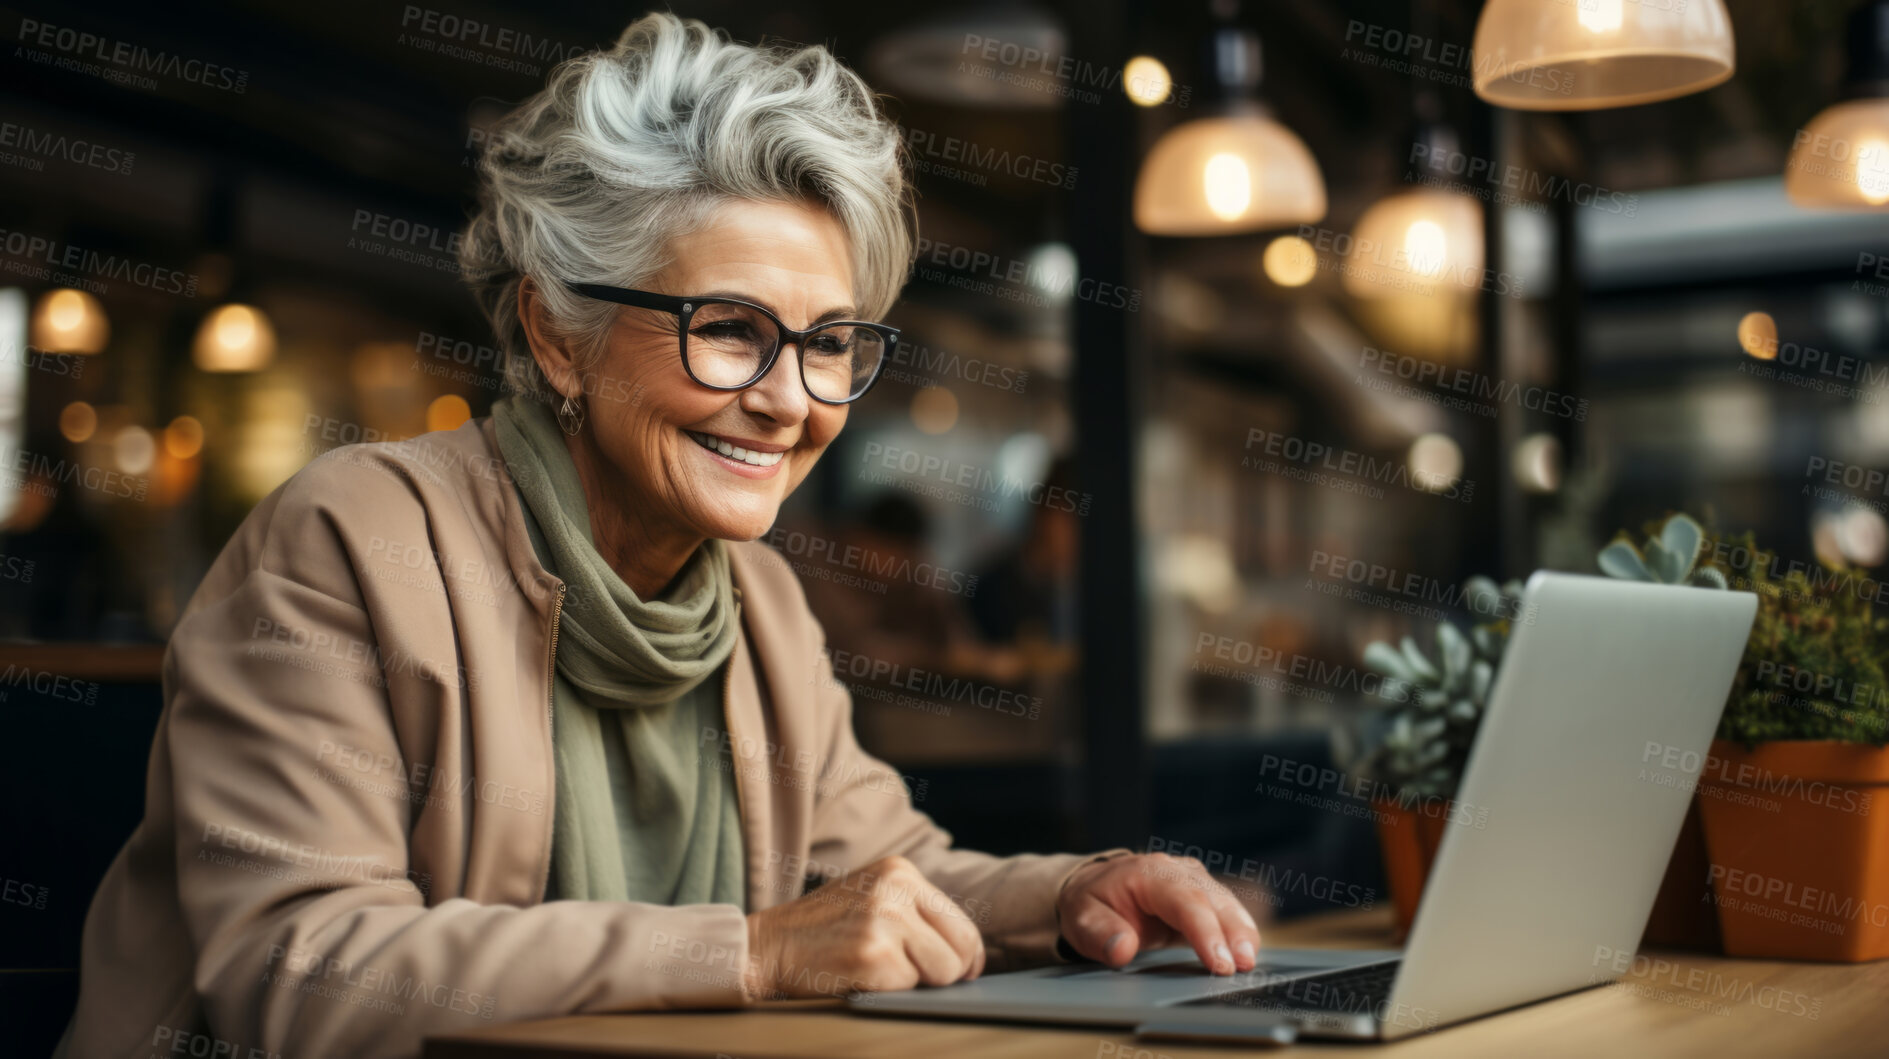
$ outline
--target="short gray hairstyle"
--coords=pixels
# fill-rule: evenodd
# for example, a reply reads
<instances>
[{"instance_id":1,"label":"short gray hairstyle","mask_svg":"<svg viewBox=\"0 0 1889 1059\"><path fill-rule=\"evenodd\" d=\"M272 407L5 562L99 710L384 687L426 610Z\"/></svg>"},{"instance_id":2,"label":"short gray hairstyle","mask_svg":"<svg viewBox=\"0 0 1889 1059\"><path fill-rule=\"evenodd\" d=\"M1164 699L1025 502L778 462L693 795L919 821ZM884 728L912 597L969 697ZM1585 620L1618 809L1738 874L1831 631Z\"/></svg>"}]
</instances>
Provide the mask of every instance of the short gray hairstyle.
<instances>
[{"instance_id":1,"label":"short gray hairstyle","mask_svg":"<svg viewBox=\"0 0 1889 1059\"><path fill-rule=\"evenodd\" d=\"M572 294L565 281L636 287L669 264L670 241L708 222L717 207L735 200L816 202L834 214L847 235L854 264L853 293L862 316L877 320L891 309L909 272L917 235L909 156L897 127L867 84L823 47L735 43L721 30L662 11L631 22L613 47L573 57L554 68L545 87L495 124L479 156L479 204L460 243L460 270L492 326L510 389L551 399L554 394L535 362L517 310L520 283L530 275L579 371L593 369L618 306Z\"/></svg>"}]
</instances>

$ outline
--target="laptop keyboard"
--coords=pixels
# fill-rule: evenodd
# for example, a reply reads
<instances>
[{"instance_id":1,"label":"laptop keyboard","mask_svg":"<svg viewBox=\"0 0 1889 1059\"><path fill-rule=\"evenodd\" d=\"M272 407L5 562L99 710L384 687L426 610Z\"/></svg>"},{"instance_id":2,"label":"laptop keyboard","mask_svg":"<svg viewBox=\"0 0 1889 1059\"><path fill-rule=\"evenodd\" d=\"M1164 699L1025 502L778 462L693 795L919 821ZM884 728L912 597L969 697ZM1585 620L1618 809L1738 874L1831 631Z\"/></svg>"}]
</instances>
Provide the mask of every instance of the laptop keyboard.
<instances>
[{"instance_id":1,"label":"laptop keyboard","mask_svg":"<svg viewBox=\"0 0 1889 1059\"><path fill-rule=\"evenodd\" d=\"M1237 1007L1286 1012L1332 1012L1376 1016L1386 1005L1399 962L1395 960L1275 982L1252 989L1236 991L1181 1003L1176 1007Z\"/></svg>"}]
</instances>

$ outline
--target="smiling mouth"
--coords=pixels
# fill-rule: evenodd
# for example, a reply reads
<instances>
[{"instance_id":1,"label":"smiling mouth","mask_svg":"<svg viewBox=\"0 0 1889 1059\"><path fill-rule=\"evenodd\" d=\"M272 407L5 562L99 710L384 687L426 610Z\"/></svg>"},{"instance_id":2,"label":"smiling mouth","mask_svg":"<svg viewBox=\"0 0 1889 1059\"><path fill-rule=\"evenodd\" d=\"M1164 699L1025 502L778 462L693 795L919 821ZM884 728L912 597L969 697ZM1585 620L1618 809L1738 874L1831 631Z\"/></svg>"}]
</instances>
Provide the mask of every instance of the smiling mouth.
<instances>
[{"instance_id":1,"label":"smiling mouth","mask_svg":"<svg viewBox=\"0 0 1889 1059\"><path fill-rule=\"evenodd\" d=\"M703 447L725 457L758 467L770 467L779 463L785 452L759 452L742 448L712 435L684 429L684 433Z\"/></svg>"}]
</instances>

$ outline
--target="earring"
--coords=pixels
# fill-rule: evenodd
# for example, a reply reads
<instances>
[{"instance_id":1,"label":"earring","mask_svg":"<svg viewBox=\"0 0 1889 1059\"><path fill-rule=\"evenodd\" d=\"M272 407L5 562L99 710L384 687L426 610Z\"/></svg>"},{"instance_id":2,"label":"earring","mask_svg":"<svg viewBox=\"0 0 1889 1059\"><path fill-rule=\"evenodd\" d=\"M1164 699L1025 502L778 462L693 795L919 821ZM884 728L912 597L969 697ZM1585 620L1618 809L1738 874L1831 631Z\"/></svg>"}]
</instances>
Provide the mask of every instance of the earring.
<instances>
[{"instance_id":1,"label":"earring","mask_svg":"<svg viewBox=\"0 0 1889 1059\"><path fill-rule=\"evenodd\" d=\"M575 402L566 395L556 415L561 428L568 436L576 436L580 431L585 421L586 413L583 405Z\"/></svg>"}]
</instances>

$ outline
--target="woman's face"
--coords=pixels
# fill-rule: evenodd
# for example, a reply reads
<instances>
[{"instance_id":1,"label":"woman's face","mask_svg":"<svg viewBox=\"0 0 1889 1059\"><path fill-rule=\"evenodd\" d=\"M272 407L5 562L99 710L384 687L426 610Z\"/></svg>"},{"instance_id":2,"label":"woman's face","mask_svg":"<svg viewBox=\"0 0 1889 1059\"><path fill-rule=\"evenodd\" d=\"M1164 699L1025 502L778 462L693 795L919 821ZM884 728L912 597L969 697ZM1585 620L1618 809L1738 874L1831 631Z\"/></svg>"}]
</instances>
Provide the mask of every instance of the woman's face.
<instances>
[{"instance_id":1,"label":"woman's face","mask_svg":"<svg viewBox=\"0 0 1889 1059\"><path fill-rule=\"evenodd\" d=\"M744 391L711 391L688 377L679 354L675 314L624 307L585 388L588 421L583 429L627 493L616 501L630 517L696 536L733 540L756 539L774 523L781 503L803 480L847 420L848 408L813 401L802 384L798 347L785 348L766 377ZM807 203L736 202L723 207L706 227L676 239L671 247L673 264L645 284L646 289L682 296L727 295L767 307L790 328L804 329L821 317L857 319L852 292L852 263L843 228L831 213ZM709 446L720 441L749 451L748 461L726 456Z\"/></svg>"}]
</instances>

